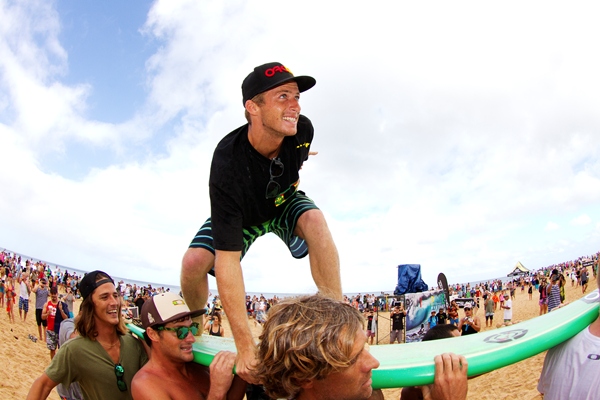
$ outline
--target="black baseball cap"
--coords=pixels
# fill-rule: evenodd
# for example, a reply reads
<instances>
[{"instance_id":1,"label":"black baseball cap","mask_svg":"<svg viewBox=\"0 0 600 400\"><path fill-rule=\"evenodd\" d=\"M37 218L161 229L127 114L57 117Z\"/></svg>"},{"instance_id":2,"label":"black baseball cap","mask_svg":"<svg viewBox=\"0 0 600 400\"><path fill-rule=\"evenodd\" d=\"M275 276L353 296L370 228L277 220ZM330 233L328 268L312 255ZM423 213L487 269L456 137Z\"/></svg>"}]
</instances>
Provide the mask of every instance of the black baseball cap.
<instances>
[{"instance_id":1,"label":"black baseball cap","mask_svg":"<svg viewBox=\"0 0 600 400\"><path fill-rule=\"evenodd\" d=\"M251 99L257 95L271 89L290 81L295 81L301 93L311 88L316 84L316 80L312 77L308 76L294 76L290 70L282 64L277 62L272 62L255 67L253 71L243 81L242 86L243 104L245 105L246 101Z\"/></svg>"},{"instance_id":2,"label":"black baseball cap","mask_svg":"<svg viewBox=\"0 0 600 400\"><path fill-rule=\"evenodd\" d=\"M86 274L80 282L79 287L83 299L87 298L96 288L106 283L111 283L114 285L113 279L106 273L102 271L96 270ZM103 279L98 280L98 275Z\"/></svg>"}]
</instances>

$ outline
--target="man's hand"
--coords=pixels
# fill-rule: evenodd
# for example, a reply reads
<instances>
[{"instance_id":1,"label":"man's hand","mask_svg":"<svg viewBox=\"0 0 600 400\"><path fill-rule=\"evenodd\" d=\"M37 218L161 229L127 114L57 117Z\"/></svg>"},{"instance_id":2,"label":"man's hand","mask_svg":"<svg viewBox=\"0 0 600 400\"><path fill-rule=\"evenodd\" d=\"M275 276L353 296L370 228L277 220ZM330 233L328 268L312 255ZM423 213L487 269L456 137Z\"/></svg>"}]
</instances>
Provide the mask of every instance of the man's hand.
<instances>
[{"instance_id":1,"label":"man's hand","mask_svg":"<svg viewBox=\"0 0 600 400\"><path fill-rule=\"evenodd\" d=\"M209 400L216 400L225 399L234 378L233 370L236 357L236 354L228 351L221 351L215 355L215 356L209 367L210 375L210 387L208 397Z\"/></svg>"},{"instance_id":2,"label":"man's hand","mask_svg":"<svg viewBox=\"0 0 600 400\"><path fill-rule=\"evenodd\" d=\"M468 364L466 358L452 353L445 353L435 357L435 371L434 384L421 387L424 400L462 400L466 399L468 389L467 376Z\"/></svg>"},{"instance_id":3,"label":"man's hand","mask_svg":"<svg viewBox=\"0 0 600 400\"><path fill-rule=\"evenodd\" d=\"M254 373L255 365L256 367L257 361L255 355L254 348L248 350L250 351L239 352L237 358L235 366L236 368L236 374L245 381L250 384L260 384Z\"/></svg>"}]
</instances>

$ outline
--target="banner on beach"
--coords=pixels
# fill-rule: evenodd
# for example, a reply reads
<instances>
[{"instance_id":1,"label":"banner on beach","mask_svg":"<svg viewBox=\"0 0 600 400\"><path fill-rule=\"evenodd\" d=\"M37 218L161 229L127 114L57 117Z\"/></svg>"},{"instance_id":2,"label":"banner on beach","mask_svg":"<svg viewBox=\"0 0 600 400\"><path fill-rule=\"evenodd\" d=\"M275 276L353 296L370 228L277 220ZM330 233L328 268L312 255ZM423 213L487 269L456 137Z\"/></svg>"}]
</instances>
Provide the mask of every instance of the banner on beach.
<instances>
[{"instance_id":1,"label":"banner on beach","mask_svg":"<svg viewBox=\"0 0 600 400\"><path fill-rule=\"evenodd\" d=\"M407 316L406 317L406 342L419 342L428 330L428 319L432 311L437 312L441 308L446 308L446 296L443 289L438 289L425 292L405 294L405 300Z\"/></svg>"}]
</instances>

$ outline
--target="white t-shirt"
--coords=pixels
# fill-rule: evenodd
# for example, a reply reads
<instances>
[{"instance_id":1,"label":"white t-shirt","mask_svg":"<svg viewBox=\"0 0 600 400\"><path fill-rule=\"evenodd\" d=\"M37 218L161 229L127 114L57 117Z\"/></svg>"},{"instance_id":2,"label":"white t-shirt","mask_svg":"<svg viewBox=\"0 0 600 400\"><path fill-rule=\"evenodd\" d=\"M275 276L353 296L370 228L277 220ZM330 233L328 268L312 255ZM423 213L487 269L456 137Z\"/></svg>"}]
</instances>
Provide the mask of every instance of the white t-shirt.
<instances>
[{"instance_id":1,"label":"white t-shirt","mask_svg":"<svg viewBox=\"0 0 600 400\"><path fill-rule=\"evenodd\" d=\"M600 338L591 334L588 327L571 339L549 350L546 356L537 389L540 393L544 394L544 400L558 400L567 399L590 400L598 399L600 391Z\"/></svg>"},{"instance_id":2,"label":"white t-shirt","mask_svg":"<svg viewBox=\"0 0 600 400\"><path fill-rule=\"evenodd\" d=\"M21 281L20 284L20 297L24 298L23 299L27 300L29 299L29 295L27 285L24 281Z\"/></svg>"},{"instance_id":3,"label":"white t-shirt","mask_svg":"<svg viewBox=\"0 0 600 400\"><path fill-rule=\"evenodd\" d=\"M512 320L512 301L509 296L508 298L505 302L504 306L509 307L511 308L509 309L504 309L504 320Z\"/></svg>"}]
</instances>

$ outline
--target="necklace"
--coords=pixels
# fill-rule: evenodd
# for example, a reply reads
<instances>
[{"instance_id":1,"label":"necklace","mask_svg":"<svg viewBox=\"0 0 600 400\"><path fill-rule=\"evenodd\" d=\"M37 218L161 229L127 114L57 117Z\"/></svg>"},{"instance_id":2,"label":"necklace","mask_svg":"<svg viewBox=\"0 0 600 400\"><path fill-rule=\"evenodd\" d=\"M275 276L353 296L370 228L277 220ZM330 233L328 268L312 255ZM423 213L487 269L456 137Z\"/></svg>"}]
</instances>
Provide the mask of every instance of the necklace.
<instances>
[{"instance_id":1,"label":"necklace","mask_svg":"<svg viewBox=\"0 0 600 400\"><path fill-rule=\"evenodd\" d=\"M120 343L119 339L117 339L113 344L107 345L106 345L99 340L97 341L106 349L110 349L114 347L115 346Z\"/></svg>"}]
</instances>

